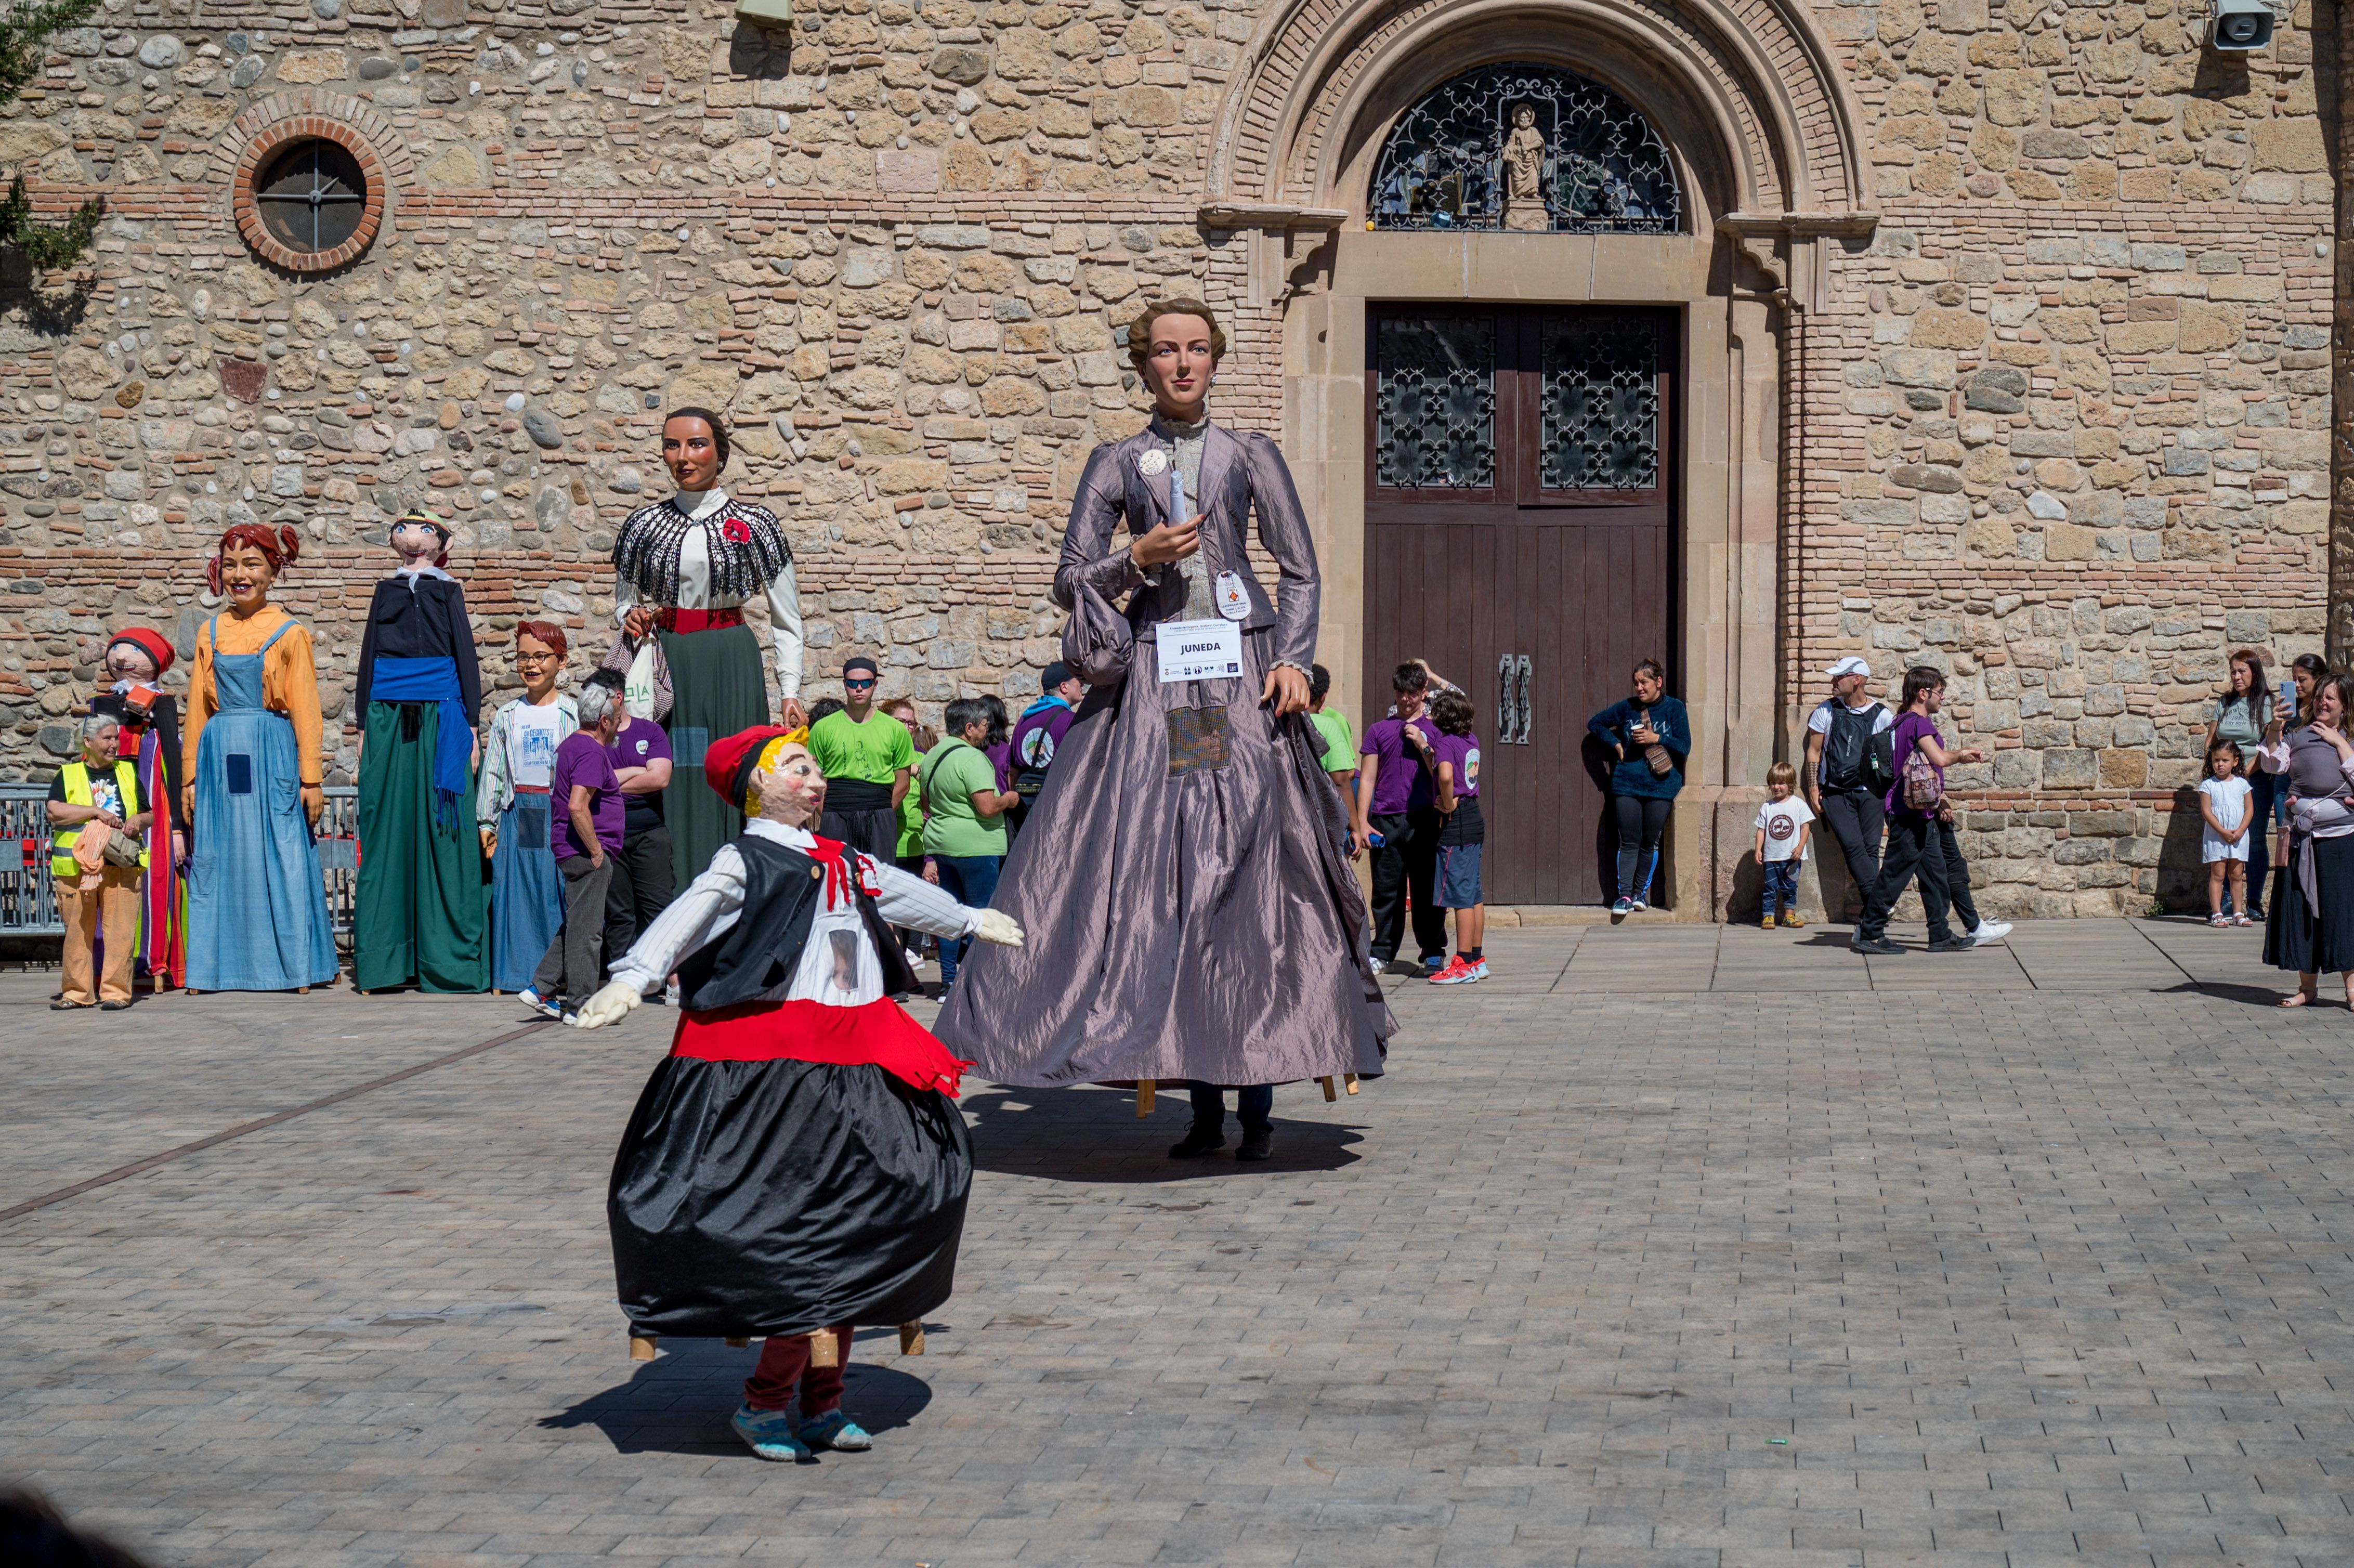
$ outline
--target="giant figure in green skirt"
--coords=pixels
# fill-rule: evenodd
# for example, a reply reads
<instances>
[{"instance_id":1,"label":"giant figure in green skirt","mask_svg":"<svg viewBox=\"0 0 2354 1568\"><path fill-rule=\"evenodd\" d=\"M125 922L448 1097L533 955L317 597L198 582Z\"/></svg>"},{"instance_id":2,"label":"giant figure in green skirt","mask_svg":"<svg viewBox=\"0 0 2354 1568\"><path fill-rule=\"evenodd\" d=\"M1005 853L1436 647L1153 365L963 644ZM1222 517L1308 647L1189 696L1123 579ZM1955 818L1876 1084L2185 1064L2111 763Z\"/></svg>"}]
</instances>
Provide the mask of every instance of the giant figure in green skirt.
<instances>
[{"instance_id":1,"label":"giant figure in green skirt","mask_svg":"<svg viewBox=\"0 0 2354 1568\"><path fill-rule=\"evenodd\" d=\"M376 588L363 640L355 694L363 726L358 807L360 863L354 927L355 988L365 991L414 983L426 991L472 992L488 989L487 906L481 845L472 823L472 769L481 675L461 588L443 568L450 530L439 517L412 510L392 526L391 544L404 564Z\"/></svg>"},{"instance_id":2,"label":"giant figure in green skirt","mask_svg":"<svg viewBox=\"0 0 2354 1568\"><path fill-rule=\"evenodd\" d=\"M802 625L790 546L777 517L767 509L732 498L718 483L729 456L728 435L718 414L695 407L668 413L663 428L663 459L679 489L673 498L640 509L623 522L615 545L616 609L627 635L640 644L655 638L668 670L673 705L664 722L673 746L674 773L663 796L663 816L672 838L675 885L684 887L706 868L715 852L743 831L743 815L707 785L703 774L705 753L712 742L771 721L760 646L741 609L753 597L765 594L784 724L790 728L806 723L799 696L802 673Z\"/></svg>"}]
</instances>

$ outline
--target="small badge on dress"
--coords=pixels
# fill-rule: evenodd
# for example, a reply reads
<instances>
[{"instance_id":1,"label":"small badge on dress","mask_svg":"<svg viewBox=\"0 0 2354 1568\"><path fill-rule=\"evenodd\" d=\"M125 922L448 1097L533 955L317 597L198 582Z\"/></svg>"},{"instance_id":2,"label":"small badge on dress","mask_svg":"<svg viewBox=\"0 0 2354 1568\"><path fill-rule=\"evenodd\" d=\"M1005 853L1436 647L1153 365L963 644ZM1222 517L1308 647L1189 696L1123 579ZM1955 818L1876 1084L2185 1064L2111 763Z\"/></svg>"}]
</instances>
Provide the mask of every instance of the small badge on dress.
<instances>
[{"instance_id":1,"label":"small badge on dress","mask_svg":"<svg viewBox=\"0 0 2354 1568\"><path fill-rule=\"evenodd\" d=\"M1216 601L1220 612L1226 620L1239 621L1248 617L1251 606L1240 575L1228 571L1219 573L1215 583Z\"/></svg>"},{"instance_id":2,"label":"small badge on dress","mask_svg":"<svg viewBox=\"0 0 2354 1568\"><path fill-rule=\"evenodd\" d=\"M1136 462L1140 473L1148 478L1158 478L1168 471L1170 461L1168 454L1158 447L1146 449L1137 456Z\"/></svg>"}]
</instances>

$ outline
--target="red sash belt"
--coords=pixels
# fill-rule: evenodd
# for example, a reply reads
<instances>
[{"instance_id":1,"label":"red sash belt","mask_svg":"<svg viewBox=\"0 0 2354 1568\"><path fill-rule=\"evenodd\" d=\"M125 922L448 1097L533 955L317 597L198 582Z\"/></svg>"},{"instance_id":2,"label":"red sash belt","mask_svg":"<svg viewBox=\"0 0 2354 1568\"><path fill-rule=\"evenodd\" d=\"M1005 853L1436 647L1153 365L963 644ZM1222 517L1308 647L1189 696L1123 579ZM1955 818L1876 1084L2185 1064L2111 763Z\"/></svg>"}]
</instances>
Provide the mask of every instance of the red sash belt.
<instances>
[{"instance_id":1,"label":"red sash belt","mask_svg":"<svg viewBox=\"0 0 2354 1568\"><path fill-rule=\"evenodd\" d=\"M742 626L745 619L740 608L699 610L673 608L658 611L655 618L657 625L663 630L677 633L689 633Z\"/></svg>"},{"instance_id":2,"label":"red sash belt","mask_svg":"<svg viewBox=\"0 0 2354 1568\"><path fill-rule=\"evenodd\" d=\"M711 1012L682 1012L672 1054L705 1060L753 1062L783 1059L842 1065L875 1065L919 1090L937 1088L952 1097L960 1092L961 1071L971 1065L956 1057L896 1003L885 999L857 1006L835 1006L807 1000L748 1002Z\"/></svg>"},{"instance_id":3,"label":"red sash belt","mask_svg":"<svg viewBox=\"0 0 2354 1568\"><path fill-rule=\"evenodd\" d=\"M545 795L551 792L552 786L530 786L517 783L511 786L516 793L534 793Z\"/></svg>"}]
</instances>

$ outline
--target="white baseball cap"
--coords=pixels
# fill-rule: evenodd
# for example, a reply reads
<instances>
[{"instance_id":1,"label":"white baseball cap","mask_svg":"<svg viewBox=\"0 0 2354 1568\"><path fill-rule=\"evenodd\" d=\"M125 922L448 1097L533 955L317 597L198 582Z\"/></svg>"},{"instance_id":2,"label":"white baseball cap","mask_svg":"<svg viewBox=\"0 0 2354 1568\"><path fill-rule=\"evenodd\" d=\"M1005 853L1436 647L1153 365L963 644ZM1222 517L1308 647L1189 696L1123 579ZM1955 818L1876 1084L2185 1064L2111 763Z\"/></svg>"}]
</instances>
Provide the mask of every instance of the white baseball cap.
<instances>
[{"instance_id":1,"label":"white baseball cap","mask_svg":"<svg viewBox=\"0 0 2354 1568\"><path fill-rule=\"evenodd\" d=\"M1858 674L1870 678L1872 673L1868 662L1859 656L1847 656L1835 661L1826 672L1828 677L1836 680L1850 674Z\"/></svg>"}]
</instances>

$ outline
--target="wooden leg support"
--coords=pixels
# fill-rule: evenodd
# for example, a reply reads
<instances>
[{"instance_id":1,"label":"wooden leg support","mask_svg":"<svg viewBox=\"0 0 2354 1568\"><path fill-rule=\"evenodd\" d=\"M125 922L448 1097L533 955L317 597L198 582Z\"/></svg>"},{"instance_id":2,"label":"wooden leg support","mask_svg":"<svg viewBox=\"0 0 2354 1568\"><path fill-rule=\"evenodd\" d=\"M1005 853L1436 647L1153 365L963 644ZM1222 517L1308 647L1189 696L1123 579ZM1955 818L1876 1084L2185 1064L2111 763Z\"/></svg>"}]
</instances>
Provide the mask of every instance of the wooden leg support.
<instances>
[{"instance_id":1,"label":"wooden leg support","mask_svg":"<svg viewBox=\"0 0 2354 1568\"><path fill-rule=\"evenodd\" d=\"M1357 1075L1352 1073L1345 1075L1346 1093L1352 1096L1360 1094L1360 1081Z\"/></svg>"},{"instance_id":2,"label":"wooden leg support","mask_svg":"<svg viewBox=\"0 0 2354 1568\"><path fill-rule=\"evenodd\" d=\"M1323 1075L1316 1079L1321 1089L1324 1100L1329 1104L1337 1100L1338 1097L1333 1077L1330 1075Z\"/></svg>"},{"instance_id":3,"label":"wooden leg support","mask_svg":"<svg viewBox=\"0 0 2354 1568\"><path fill-rule=\"evenodd\" d=\"M822 1330L810 1334L810 1365L818 1368L833 1368L840 1364L837 1341L831 1330Z\"/></svg>"},{"instance_id":4,"label":"wooden leg support","mask_svg":"<svg viewBox=\"0 0 2354 1568\"><path fill-rule=\"evenodd\" d=\"M650 1362L657 1359L657 1341L655 1336L632 1334L630 1337L630 1359L633 1361Z\"/></svg>"},{"instance_id":5,"label":"wooden leg support","mask_svg":"<svg viewBox=\"0 0 2354 1568\"><path fill-rule=\"evenodd\" d=\"M925 1354L925 1341L924 1324L919 1320L900 1324L898 1330L902 1355L913 1356Z\"/></svg>"},{"instance_id":6,"label":"wooden leg support","mask_svg":"<svg viewBox=\"0 0 2354 1568\"><path fill-rule=\"evenodd\" d=\"M1136 1115L1140 1118L1149 1117L1153 1113L1156 1085L1156 1080L1139 1080L1136 1089Z\"/></svg>"},{"instance_id":7,"label":"wooden leg support","mask_svg":"<svg viewBox=\"0 0 2354 1568\"><path fill-rule=\"evenodd\" d=\"M748 1347L750 1340L748 1337L736 1337L732 1336L725 1338L724 1342L727 1348L740 1349Z\"/></svg>"}]
</instances>

